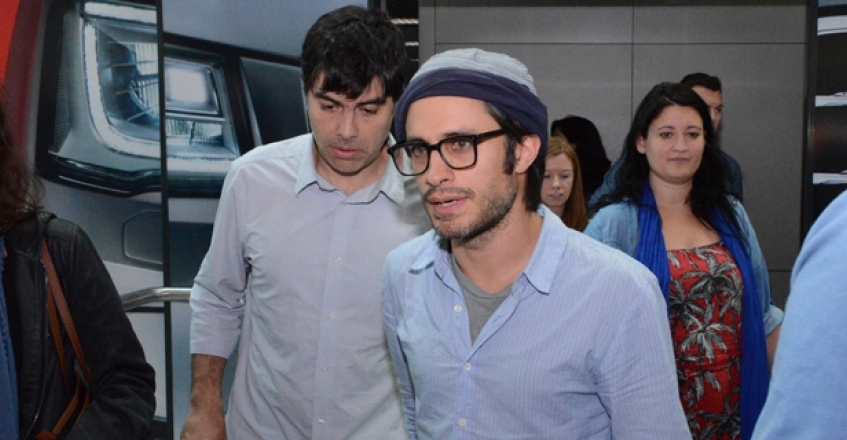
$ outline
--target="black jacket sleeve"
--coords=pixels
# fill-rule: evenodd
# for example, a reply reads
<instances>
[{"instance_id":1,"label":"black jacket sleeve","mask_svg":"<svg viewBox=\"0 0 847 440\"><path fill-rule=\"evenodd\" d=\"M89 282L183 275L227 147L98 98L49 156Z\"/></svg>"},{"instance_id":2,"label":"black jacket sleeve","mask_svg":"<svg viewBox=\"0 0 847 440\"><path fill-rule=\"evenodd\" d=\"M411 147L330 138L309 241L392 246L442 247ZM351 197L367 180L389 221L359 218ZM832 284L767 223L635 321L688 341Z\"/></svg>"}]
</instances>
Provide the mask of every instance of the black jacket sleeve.
<instances>
[{"instance_id":1,"label":"black jacket sleeve","mask_svg":"<svg viewBox=\"0 0 847 440\"><path fill-rule=\"evenodd\" d=\"M76 328L91 375L90 388L93 398L89 406L67 437L68 440L89 439L118 439L142 438L149 433L155 407L155 374L153 368L146 362L142 347L123 309L119 295L103 263L89 238L82 229L70 222L54 219L48 223L47 240Z\"/></svg>"}]
</instances>

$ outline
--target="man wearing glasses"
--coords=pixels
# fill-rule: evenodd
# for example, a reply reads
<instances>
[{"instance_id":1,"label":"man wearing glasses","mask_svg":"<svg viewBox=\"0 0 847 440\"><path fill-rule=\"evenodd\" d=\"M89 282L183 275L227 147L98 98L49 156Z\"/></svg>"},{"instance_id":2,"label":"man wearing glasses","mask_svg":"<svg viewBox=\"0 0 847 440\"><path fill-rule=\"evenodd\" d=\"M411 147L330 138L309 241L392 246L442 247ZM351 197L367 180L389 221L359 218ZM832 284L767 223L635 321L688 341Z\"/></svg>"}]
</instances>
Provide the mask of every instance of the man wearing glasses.
<instances>
[{"instance_id":1,"label":"man wearing glasses","mask_svg":"<svg viewBox=\"0 0 847 440\"><path fill-rule=\"evenodd\" d=\"M406 424L412 438L653 439L690 439L679 399L665 303L653 275L636 261L564 226L557 216L538 204L545 157L547 115L525 66L509 56L472 49L459 49L435 55L419 69L397 106L394 125L400 142L388 150L401 173L415 176L435 230L396 248L387 258L384 270L385 295L383 310L387 338L403 396Z\"/></svg>"}]
</instances>

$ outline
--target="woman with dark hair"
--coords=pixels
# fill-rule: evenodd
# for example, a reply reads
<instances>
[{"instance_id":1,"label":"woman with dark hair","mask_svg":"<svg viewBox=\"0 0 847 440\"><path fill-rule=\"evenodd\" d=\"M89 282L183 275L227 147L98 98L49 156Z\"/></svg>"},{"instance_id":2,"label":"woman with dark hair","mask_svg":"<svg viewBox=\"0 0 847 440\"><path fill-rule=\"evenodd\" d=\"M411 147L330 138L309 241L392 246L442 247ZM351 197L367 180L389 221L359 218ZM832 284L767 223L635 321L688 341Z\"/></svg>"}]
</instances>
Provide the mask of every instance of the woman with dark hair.
<instances>
[{"instance_id":1,"label":"woman with dark hair","mask_svg":"<svg viewBox=\"0 0 847 440\"><path fill-rule=\"evenodd\" d=\"M0 99L0 234L2 286L0 292L0 390L0 439L68 438L81 439L143 438L149 435L155 405L153 368L145 361L143 350L122 308L120 298L110 277L87 235L76 225L39 210L40 184L14 148L7 127L3 104ZM54 320L47 315L62 315L64 308L59 300L48 299L47 288L56 289L45 266L49 261L53 263L88 371L87 380L77 379L75 371L85 371L71 347L74 339L62 325L53 326L51 322L65 322L64 317ZM90 401L81 405L81 411L69 415L67 424L58 424L72 399L77 396L74 383L88 388ZM42 241L50 252L42 261Z\"/></svg>"},{"instance_id":2,"label":"woman with dark hair","mask_svg":"<svg viewBox=\"0 0 847 440\"><path fill-rule=\"evenodd\" d=\"M714 144L715 134L705 102L688 87L674 83L661 83L653 88L639 105L625 142L620 171L615 186L587 227L586 234L623 251L639 260L654 272L668 302L669 320L677 364L680 396L694 439L749 439L767 395L770 363L775 349L783 313L771 303L767 269L753 229L741 204L729 194L724 184L727 168Z\"/></svg>"},{"instance_id":3,"label":"woman with dark hair","mask_svg":"<svg viewBox=\"0 0 847 440\"><path fill-rule=\"evenodd\" d=\"M583 199L586 201L590 200L591 196L603 182L603 177L610 167L611 162L608 158L598 130L590 120L580 116L569 115L561 119L554 121L551 126L551 135L563 137L574 146L583 172Z\"/></svg>"},{"instance_id":4,"label":"woman with dark hair","mask_svg":"<svg viewBox=\"0 0 847 440\"><path fill-rule=\"evenodd\" d=\"M574 148L567 140L560 136L552 136L548 142L545 171L543 177L541 191L541 201L557 215L562 219L563 223L572 229L583 231L586 225L586 207L582 189L582 179L579 159Z\"/></svg>"}]
</instances>

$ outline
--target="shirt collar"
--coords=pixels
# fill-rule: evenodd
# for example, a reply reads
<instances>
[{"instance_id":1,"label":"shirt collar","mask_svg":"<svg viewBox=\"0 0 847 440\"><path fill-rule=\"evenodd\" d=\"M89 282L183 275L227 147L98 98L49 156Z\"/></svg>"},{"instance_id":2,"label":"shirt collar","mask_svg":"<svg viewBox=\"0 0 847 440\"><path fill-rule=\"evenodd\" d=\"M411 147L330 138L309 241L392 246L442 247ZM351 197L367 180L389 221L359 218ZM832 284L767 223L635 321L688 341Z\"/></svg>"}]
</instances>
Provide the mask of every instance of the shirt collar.
<instances>
[{"instance_id":1,"label":"shirt collar","mask_svg":"<svg viewBox=\"0 0 847 440\"><path fill-rule=\"evenodd\" d=\"M381 193L385 194L390 200L399 205L403 203L406 195L407 187L411 184L411 189L416 191L414 179L400 175L390 158L383 175L380 180L350 196L360 198L360 202L368 203L374 200ZM314 137L309 135L309 142L303 146L302 159L295 184L295 194L299 194L307 187L313 184L317 184L323 189L330 191L337 189L317 173L315 167L314 144ZM388 146L395 144L393 136L389 133Z\"/></svg>"},{"instance_id":2,"label":"shirt collar","mask_svg":"<svg viewBox=\"0 0 847 440\"><path fill-rule=\"evenodd\" d=\"M569 240L566 227L557 216L544 205L540 205L536 212L543 217L542 229L530 260L515 283L513 292L523 291L519 287L525 283L529 283L538 293L549 294L558 271L561 267L561 262ZM432 242L432 246L428 247L413 260L409 270L413 272L422 272L432 267L442 279L455 279L451 267L448 246L444 244L435 231L431 230L426 235Z\"/></svg>"},{"instance_id":3,"label":"shirt collar","mask_svg":"<svg viewBox=\"0 0 847 440\"><path fill-rule=\"evenodd\" d=\"M550 294L556 274L560 271L563 258L569 239L568 229L562 222L558 216L542 204L537 211L543 218L542 228L534 251L526 267L521 275L538 291L545 294Z\"/></svg>"},{"instance_id":4,"label":"shirt collar","mask_svg":"<svg viewBox=\"0 0 847 440\"><path fill-rule=\"evenodd\" d=\"M315 165L313 151L314 138L310 135L308 138L308 142L304 142L301 146L301 158L302 158L295 185L295 194L299 195L301 191L311 184L318 183L318 176L315 169Z\"/></svg>"}]
</instances>

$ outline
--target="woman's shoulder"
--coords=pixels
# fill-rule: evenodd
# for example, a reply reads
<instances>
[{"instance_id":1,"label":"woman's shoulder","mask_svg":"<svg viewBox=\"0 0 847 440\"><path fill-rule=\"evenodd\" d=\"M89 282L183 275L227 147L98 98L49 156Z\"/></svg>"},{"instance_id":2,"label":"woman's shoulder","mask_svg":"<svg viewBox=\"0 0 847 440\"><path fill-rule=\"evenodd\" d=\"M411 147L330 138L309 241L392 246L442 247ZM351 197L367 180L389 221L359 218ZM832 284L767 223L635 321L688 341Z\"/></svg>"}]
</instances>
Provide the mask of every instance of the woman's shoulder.
<instances>
[{"instance_id":1,"label":"woman's shoulder","mask_svg":"<svg viewBox=\"0 0 847 440\"><path fill-rule=\"evenodd\" d=\"M638 221L636 205L628 201L622 201L602 207L590 220L584 234L631 255L633 254L637 237L637 225Z\"/></svg>"},{"instance_id":2,"label":"woman's shoulder","mask_svg":"<svg viewBox=\"0 0 847 440\"><path fill-rule=\"evenodd\" d=\"M47 211L40 211L15 224L5 235L5 244L8 250L13 250L23 253L34 255L40 255L40 245L42 238L46 240L51 249L65 247L77 243L81 240L85 241L89 240L81 228L71 221L62 219Z\"/></svg>"},{"instance_id":3,"label":"woman's shoulder","mask_svg":"<svg viewBox=\"0 0 847 440\"><path fill-rule=\"evenodd\" d=\"M635 204L629 199L627 198L622 200L614 202L604 206L597 211L598 213L602 211L611 212L618 212L635 208Z\"/></svg>"},{"instance_id":4,"label":"woman's shoulder","mask_svg":"<svg viewBox=\"0 0 847 440\"><path fill-rule=\"evenodd\" d=\"M5 244L7 250L14 250L25 253L33 251L36 249L45 233L46 226L50 220L54 215L47 212L37 212L25 217L18 222L7 231L4 236Z\"/></svg>"},{"instance_id":5,"label":"woman's shoulder","mask_svg":"<svg viewBox=\"0 0 847 440\"><path fill-rule=\"evenodd\" d=\"M740 200L735 197L731 195L727 195L727 199L738 221L741 228L745 230L752 228L749 217L743 204Z\"/></svg>"},{"instance_id":6,"label":"woman's shoulder","mask_svg":"<svg viewBox=\"0 0 847 440\"><path fill-rule=\"evenodd\" d=\"M72 222L55 216L51 216L44 226L45 228L45 237L49 240L56 240L62 242L70 242L79 239L80 235L83 231L79 226Z\"/></svg>"},{"instance_id":7,"label":"woman's shoulder","mask_svg":"<svg viewBox=\"0 0 847 440\"><path fill-rule=\"evenodd\" d=\"M601 223L619 221L627 221L629 216L637 213L637 206L628 199L626 199L602 207L591 217L590 224L596 221L600 221Z\"/></svg>"}]
</instances>

